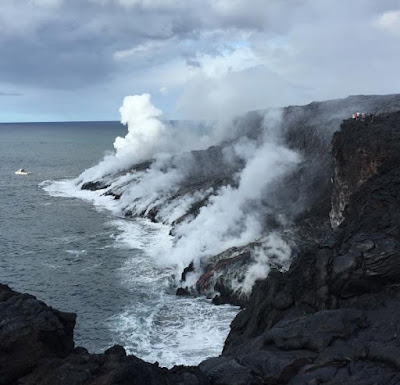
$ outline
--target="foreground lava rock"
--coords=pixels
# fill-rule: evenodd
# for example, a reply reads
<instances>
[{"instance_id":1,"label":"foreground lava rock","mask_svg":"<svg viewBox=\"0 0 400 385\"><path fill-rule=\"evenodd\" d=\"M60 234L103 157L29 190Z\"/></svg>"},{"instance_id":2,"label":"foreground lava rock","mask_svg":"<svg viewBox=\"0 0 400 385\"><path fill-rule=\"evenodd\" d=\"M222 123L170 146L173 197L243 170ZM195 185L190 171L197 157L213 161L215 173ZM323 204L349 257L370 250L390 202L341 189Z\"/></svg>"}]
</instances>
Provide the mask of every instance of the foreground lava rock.
<instances>
[{"instance_id":1,"label":"foreground lava rock","mask_svg":"<svg viewBox=\"0 0 400 385\"><path fill-rule=\"evenodd\" d=\"M63 358L72 352L74 346L73 337L76 315L69 313L63 313L48 307L42 302L30 295L17 293L11 290L8 286L0 285L0 384L6 384L13 383L19 378L30 372L39 365L41 360L45 357Z\"/></svg>"},{"instance_id":2,"label":"foreground lava rock","mask_svg":"<svg viewBox=\"0 0 400 385\"><path fill-rule=\"evenodd\" d=\"M103 354L89 354L86 349L80 347L74 348L73 329L75 325L76 315L72 313L63 313L51 308L31 295L18 293L11 290L8 286L0 285L0 385L14 384L29 385L76 385L89 384L93 385L122 384L183 384L205 385L209 383L197 368L183 367L177 367L170 370L160 367L156 364L149 364L133 356L127 356L123 347L115 346L109 349Z\"/></svg>"}]
</instances>

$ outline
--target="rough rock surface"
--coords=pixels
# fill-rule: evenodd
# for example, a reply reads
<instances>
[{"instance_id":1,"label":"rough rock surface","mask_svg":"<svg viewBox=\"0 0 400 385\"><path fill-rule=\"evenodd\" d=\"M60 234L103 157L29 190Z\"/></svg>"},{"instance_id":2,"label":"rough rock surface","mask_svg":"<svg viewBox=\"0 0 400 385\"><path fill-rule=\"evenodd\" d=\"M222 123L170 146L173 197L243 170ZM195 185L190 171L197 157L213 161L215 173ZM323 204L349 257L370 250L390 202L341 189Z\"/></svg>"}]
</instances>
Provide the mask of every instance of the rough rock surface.
<instances>
[{"instance_id":1,"label":"rough rock surface","mask_svg":"<svg viewBox=\"0 0 400 385\"><path fill-rule=\"evenodd\" d=\"M76 314L60 312L47 306L33 296L12 291L8 286L0 285L0 385L81 385L88 384L92 385L123 384L154 384L209 385L208 381L198 368L182 367L176 367L170 370L160 367L156 364L149 364L133 356L127 356L123 347L115 346L109 349L103 354L89 354L86 349L78 347L74 349L73 332L76 318Z\"/></svg>"},{"instance_id":2,"label":"rough rock surface","mask_svg":"<svg viewBox=\"0 0 400 385\"><path fill-rule=\"evenodd\" d=\"M332 199L334 206L342 185L347 184L347 200L343 212L343 220L339 227L322 242L298 254L287 273L274 272L256 286L248 305L232 322L230 334L227 339L222 357L215 359L208 365L206 361L199 367L216 383L229 383L229 374L222 368L235 365L237 371L244 379L241 384L261 383L316 384L395 384L400 383L400 172L400 112L378 116L373 122L345 121L333 138L333 151L336 161L336 175L340 175L340 180L336 181ZM254 361L243 364L243 356L275 353L268 365L254 367ZM283 369L272 375L271 366L282 368L279 356L291 359L283 365ZM289 362L296 362L296 366L290 366ZM299 356L306 361L299 363Z\"/></svg>"},{"instance_id":3,"label":"rough rock surface","mask_svg":"<svg viewBox=\"0 0 400 385\"><path fill-rule=\"evenodd\" d=\"M395 150L396 143L389 143L391 133L380 130L382 122L397 117L384 116L380 117L379 113L396 111L400 105L400 95L386 96L352 96L344 99L321 102L314 102L305 106L291 106L284 109L281 128L287 146L299 152L303 158L300 166L289 175L275 183L269 194L268 206L273 213L282 213L291 221L291 225L280 226L274 219L273 214L266 218L266 233L270 231L284 232L293 247L293 255L305 253L316 244L322 242L330 233L331 225L336 226L339 222L349 197L371 174L381 162L389 156L396 163ZM237 258L238 248L234 248L212 258L204 268L204 273L196 286L203 295L215 291L219 293L215 302L237 304L245 307L248 300L247 294L232 290L232 282L243 276L252 262L252 258L249 252L250 245L238 249L246 250ZM343 119L350 117L353 111L364 111L378 114L374 121L373 129L364 131L364 127L370 127L367 122L348 120L346 124L353 128L345 136L336 134L332 144L332 135L338 130ZM257 125L253 116L252 123L252 133L257 132L262 125L261 117ZM203 282L208 282L205 291Z\"/></svg>"},{"instance_id":4,"label":"rough rock surface","mask_svg":"<svg viewBox=\"0 0 400 385\"><path fill-rule=\"evenodd\" d=\"M11 290L8 286L0 285L0 384L7 384L12 383L38 366L43 357L64 357L71 353L74 347L73 336L73 330L75 323L76 314L63 313L50 308L30 295L17 293Z\"/></svg>"},{"instance_id":5,"label":"rough rock surface","mask_svg":"<svg viewBox=\"0 0 400 385\"><path fill-rule=\"evenodd\" d=\"M343 214L344 210L348 204L350 196L364 184L365 182L378 173L378 170L388 162L398 162L400 156L397 152L398 138L399 133L396 129L398 117L396 113L391 115L383 115L374 117L373 125L369 122L351 120L346 123L350 130L346 136L335 134L333 140L335 166L334 185L332 199L332 209L330 214L333 227L337 227L344 219Z\"/></svg>"}]
</instances>

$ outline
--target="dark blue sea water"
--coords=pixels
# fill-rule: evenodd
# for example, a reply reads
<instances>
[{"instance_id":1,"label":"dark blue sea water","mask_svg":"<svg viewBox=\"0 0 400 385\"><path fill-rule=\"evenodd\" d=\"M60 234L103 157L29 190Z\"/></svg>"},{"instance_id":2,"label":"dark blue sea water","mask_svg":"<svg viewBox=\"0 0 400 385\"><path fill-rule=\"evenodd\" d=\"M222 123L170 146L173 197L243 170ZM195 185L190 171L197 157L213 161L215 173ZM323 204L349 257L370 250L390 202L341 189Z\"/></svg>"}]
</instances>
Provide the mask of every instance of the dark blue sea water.
<instances>
[{"instance_id":1,"label":"dark blue sea water","mask_svg":"<svg viewBox=\"0 0 400 385\"><path fill-rule=\"evenodd\" d=\"M171 271L164 267L159 267L146 253L146 247L162 238L169 230L142 220L130 220L116 217L104 208L81 199L62 196L47 189L56 181L75 178L85 169L97 163L106 151L112 151L114 138L125 133L125 128L117 122L0 124L0 281L19 291L31 293L55 308L78 313L75 341L93 352L100 352L115 343L123 344L129 352L151 361L159 361L162 365L185 364L196 364L206 357L219 354L231 320L236 312L234 308L212 306L207 299L178 298L173 294ZM15 170L26 168L31 174L26 176L14 175Z\"/></svg>"}]
</instances>

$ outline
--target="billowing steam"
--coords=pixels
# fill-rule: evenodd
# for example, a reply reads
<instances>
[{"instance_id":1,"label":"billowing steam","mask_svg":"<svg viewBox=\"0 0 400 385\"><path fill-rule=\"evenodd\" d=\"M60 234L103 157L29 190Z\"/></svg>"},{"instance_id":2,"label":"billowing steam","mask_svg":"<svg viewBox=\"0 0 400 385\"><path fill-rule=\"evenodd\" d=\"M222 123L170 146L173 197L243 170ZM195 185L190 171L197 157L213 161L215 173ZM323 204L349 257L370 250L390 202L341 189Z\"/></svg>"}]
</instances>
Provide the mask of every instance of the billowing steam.
<instances>
[{"instance_id":1,"label":"billowing steam","mask_svg":"<svg viewBox=\"0 0 400 385\"><path fill-rule=\"evenodd\" d=\"M96 166L84 172L78 179L80 184L90 181L100 180L109 186L107 190L120 196L118 202L113 201L113 208L118 214L147 215L156 209L157 220L169 224L180 219L174 226L174 237L168 241L150 248L151 255L162 264L176 266L180 272L192 261L197 269L210 257L234 246L243 246L265 235L265 219L269 209L267 205L269 190L274 183L294 169L300 160L299 155L286 147L280 137L281 127L281 113L277 109L265 115L263 134L257 138L248 138L245 134L225 145L220 160L207 159L206 164L200 165L198 159L188 151L208 146L213 138L200 130L179 130L160 121L163 112L153 106L148 94L126 97L120 110L122 123L128 125L128 134L123 138L117 137L114 144L116 152L107 156ZM290 248L275 234L269 238L250 269L240 289L247 294L256 279L265 277L268 273L267 262L271 250L283 260L290 255ZM191 186L199 175L211 175L219 167L223 175L226 169L232 168L232 183L221 186L194 189L187 188L181 193L182 186ZM147 160L153 161L147 168L129 171L135 164ZM203 202L197 214L184 216L196 202Z\"/></svg>"},{"instance_id":2,"label":"billowing steam","mask_svg":"<svg viewBox=\"0 0 400 385\"><path fill-rule=\"evenodd\" d=\"M247 163L238 176L239 182L238 187L227 186L220 189L215 196L211 197L208 205L202 207L198 216L192 220L183 223L177 227L176 234L178 239L173 248L166 254L171 263L180 263L183 267L194 260L197 265L202 259L217 254L230 247L246 245L262 236L263 230L264 209L260 202L263 195L268 195L268 186L293 168L299 162L299 156L294 152L277 143L277 138L269 135L265 140L255 151L251 152L253 146L248 146L249 152L243 153L244 147L240 146L241 156L245 156ZM279 124L275 120L274 124Z\"/></svg>"},{"instance_id":3,"label":"billowing steam","mask_svg":"<svg viewBox=\"0 0 400 385\"><path fill-rule=\"evenodd\" d=\"M152 104L150 95L145 93L141 95L128 96L124 98L122 107L120 109L121 123L127 126L128 132L124 138L118 136L114 142L115 153L107 154L101 162L95 166L87 170L81 174L81 180L86 181L90 181L97 180L105 176L114 174L124 170L135 164L158 157L162 155L175 154L183 151L187 151L205 148L213 142L208 132L207 127L199 126L190 129L193 125L189 123L187 128L161 121L162 111L158 109Z\"/></svg>"},{"instance_id":4,"label":"billowing steam","mask_svg":"<svg viewBox=\"0 0 400 385\"><path fill-rule=\"evenodd\" d=\"M158 119L162 116L162 111L154 107L150 100L150 94L141 94L143 95L126 96L120 109L121 119L121 123L128 126L128 134L123 138L117 137L114 143L117 158L122 158L129 157L133 162L152 158L156 152L160 150L158 146L166 129L165 125Z\"/></svg>"},{"instance_id":5,"label":"billowing steam","mask_svg":"<svg viewBox=\"0 0 400 385\"><path fill-rule=\"evenodd\" d=\"M289 262L291 255L291 247L276 233L270 233L263 241L260 247L256 248L253 256L254 262L250 265L242 282L237 285L239 291L247 295L251 293L253 286L257 280L263 279L268 276L272 262L278 266L284 266Z\"/></svg>"}]
</instances>

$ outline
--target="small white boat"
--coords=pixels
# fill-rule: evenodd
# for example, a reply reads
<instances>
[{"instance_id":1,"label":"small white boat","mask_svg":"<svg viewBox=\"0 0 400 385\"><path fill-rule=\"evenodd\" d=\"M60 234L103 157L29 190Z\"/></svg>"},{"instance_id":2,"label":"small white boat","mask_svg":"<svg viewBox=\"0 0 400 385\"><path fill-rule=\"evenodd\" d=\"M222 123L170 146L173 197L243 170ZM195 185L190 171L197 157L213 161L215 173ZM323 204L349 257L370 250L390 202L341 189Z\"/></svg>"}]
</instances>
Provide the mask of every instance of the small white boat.
<instances>
[{"instance_id":1,"label":"small white boat","mask_svg":"<svg viewBox=\"0 0 400 385\"><path fill-rule=\"evenodd\" d=\"M20 169L14 172L16 173L14 174L19 175L28 175L31 173L23 169Z\"/></svg>"}]
</instances>

